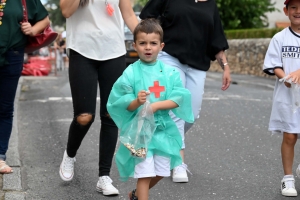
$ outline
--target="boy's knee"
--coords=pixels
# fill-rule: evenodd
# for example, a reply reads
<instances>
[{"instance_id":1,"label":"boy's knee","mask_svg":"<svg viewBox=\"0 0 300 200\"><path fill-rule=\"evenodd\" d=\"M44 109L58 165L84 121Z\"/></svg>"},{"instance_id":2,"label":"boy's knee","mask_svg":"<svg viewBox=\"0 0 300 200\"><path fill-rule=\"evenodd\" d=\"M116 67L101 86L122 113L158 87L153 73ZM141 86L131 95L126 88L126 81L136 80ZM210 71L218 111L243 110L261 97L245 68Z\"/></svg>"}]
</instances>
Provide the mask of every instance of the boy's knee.
<instances>
[{"instance_id":1,"label":"boy's knee","mask_svg":"<svg viewBox=\"0 0 300 200\"><path fill-rule=\"evenodd\" d=\"M297 134L284 134L284 141L287 143L292 144L296 143L296 142L298 138Z\"/></svg>"},{"instance_id":2,"label":"boy's knee","mask_svg":"<svg viewBox=\"0 0 300 200\"><path fill-rule=\"evenodd\" d=\"M81 115L77 116L77 121L80 125L84 126L88 124L93 122L94 119L92 114L85 113L83 114L79 114Z\"/></svg>"}]
</instances>

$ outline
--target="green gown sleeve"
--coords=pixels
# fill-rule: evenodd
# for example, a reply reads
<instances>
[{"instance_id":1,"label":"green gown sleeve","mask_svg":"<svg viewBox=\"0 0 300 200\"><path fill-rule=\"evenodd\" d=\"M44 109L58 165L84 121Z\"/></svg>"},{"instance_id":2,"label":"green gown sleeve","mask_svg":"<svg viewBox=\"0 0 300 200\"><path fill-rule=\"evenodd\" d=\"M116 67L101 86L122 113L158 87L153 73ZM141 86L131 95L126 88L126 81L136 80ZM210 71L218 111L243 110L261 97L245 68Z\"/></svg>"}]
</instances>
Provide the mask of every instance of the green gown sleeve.
<instances>
[{"instance_id":1,"label":"green gown sleeve","mask_svg":"<svg viewBox=\"0 0 300 200\"><path fill-rule=\"evenodd\" d=\"M171 100L178 104L177 108L172 109L172 111L177 117L182 119L187 122L192 123L194 122L194 118L192 110L191 101L191 95L190 91L183 87L179 72L175 70L173 75L169 77L171 77L173 83L173 87L170 93L167 95L167 99Z\"/></svg>"}]
</instances>

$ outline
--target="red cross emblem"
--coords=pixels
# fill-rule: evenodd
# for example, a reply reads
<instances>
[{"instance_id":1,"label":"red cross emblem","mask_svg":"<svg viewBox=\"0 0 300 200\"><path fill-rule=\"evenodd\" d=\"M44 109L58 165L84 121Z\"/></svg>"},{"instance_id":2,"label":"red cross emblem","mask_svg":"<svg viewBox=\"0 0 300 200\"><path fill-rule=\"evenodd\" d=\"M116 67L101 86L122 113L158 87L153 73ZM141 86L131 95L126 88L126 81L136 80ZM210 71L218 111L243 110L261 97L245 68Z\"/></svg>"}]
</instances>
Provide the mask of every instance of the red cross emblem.
<instances>
[{"instance_id":1,"label":"red cross emblem","mask_svg":"<svg viewBox=\"0 0 300 200\"><path fill-rule=\"evenodd\" d=\"M150 87L149 86L149 91L154 93L155 94L155 98L159 98L160 96L160 92L161 92L165 91L165 87L163 86L159 86L159 81L154 81L154 86Z\"/></svg>"}]
</instances>

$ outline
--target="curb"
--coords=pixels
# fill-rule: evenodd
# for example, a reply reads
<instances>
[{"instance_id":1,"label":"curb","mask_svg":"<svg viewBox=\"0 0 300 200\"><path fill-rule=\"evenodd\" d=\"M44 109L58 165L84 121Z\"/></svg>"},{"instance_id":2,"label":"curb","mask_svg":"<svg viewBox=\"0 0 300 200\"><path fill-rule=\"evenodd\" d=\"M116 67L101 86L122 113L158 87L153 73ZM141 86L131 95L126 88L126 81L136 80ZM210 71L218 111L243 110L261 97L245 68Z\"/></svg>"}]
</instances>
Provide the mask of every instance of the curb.
<instances>
[{"instance_id":1,"label":"curb","mask_svg":"<svg viewBox=\"0 0 300 200\"><path fill-rule=\"evenodd\" d=\"M4 193L4 200L24 200L25 198L25 194L22 190L21 173L21 164L18 147L18 122L17 124L18 118L18 102L20 97L21 87L23 83L23 77L21 76L19 80L14 103L14 115L13 124L10 141L9 142L9 147L7 153L7 163L13 168L14 172L10 174L4 174L3 177L3 187L2 189Z\"/></svg>"}]
</instances>

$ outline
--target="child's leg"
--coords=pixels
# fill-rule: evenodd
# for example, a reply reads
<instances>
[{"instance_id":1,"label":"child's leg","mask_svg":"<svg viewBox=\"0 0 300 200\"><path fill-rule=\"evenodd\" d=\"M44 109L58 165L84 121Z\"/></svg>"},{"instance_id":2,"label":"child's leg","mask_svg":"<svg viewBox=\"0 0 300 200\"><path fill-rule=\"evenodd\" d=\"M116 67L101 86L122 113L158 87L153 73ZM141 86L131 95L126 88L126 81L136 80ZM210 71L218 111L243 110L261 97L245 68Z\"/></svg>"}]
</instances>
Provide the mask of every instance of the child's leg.
<instances>
[{"instance_id":1,"label":"child's leg","mask_svg":"<svg viewBox=\"0 0 300 200\"><path fill-rule=\"evenodd\" d=\"M152 178L150 183L149 188L150 189L156 185L160 180L164 178L165 177L159 176L154 177Z\"/></svg>"},{"instance_id":2,"label":"child's leg","mask_svg":"<svg viewBox=\"0 0 300 200\"><path fill-rule=\"evenodd\" d=\"M146 180L140 180L143 179L149 179L147 178L139 178L137 184L137 188L135 192L135 196L139 198L137 199L140 200L144 197L140 195L139 196L137 191L140 191L140 193L145 193L145 188L143 188L147 185ZM150 189L154 186L162 179L164 178L160 176L155 176L157 177L151 177L150 179L150 183L148 185L148 191L147 198L149 195L149 189ZM130 199L132 196L132 192L130 192L129 195Z\"/></svg>"},{"instance_id":3,"label":"child's leg","mask_svg":"<svg viewBox=\"0 0 300 200\"><path fill-rule=\"evenodd\" d=\"M284 132L283 136L282 147L281 145L282 162L285 176L286 175L293 175L292 168L294 157L294 147L296 143L297 139L297 134L292 134Z\"/></svg>"},{"instance_id":4,"label":"child's leg","mask_svg":"<svg viewBox=\"0 0 300 200\"><path fill-rule=\"evenodd\" d=\"M139 178L137 182L136 195L138 198L138 200L148 200L149 194L149 186L152 179L152 177L148 177L146 178Z\"/></svg>"}]
</instances>

